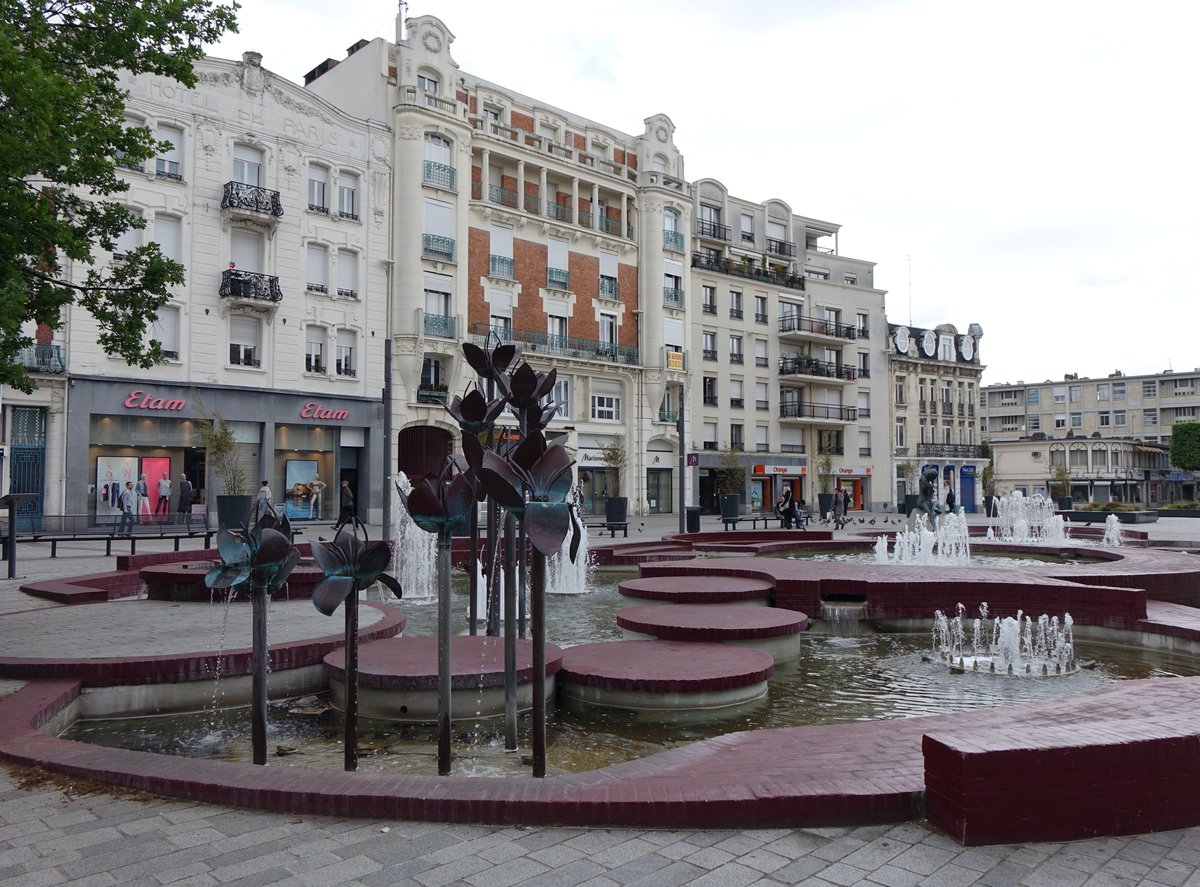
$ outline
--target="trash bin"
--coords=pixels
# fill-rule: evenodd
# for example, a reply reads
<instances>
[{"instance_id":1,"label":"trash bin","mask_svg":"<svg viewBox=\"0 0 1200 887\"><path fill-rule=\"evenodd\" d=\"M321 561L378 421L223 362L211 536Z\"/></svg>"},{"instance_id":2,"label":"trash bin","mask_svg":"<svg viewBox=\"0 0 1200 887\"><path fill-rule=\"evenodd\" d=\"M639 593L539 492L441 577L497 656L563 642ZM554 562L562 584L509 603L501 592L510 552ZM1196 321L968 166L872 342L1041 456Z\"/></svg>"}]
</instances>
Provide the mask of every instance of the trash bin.
<instances>
[{"instance_id":1,"label":"trash bin","mask_svg":"<svg viewBox=\"0 0 1200 887\"><path fill-rule=\"evenodd\" d=\"M696 533L700 532L700 522L701 508L697 506L690 506L685 508L686 531L689 533Z\"/></svg>"}]
</instances>

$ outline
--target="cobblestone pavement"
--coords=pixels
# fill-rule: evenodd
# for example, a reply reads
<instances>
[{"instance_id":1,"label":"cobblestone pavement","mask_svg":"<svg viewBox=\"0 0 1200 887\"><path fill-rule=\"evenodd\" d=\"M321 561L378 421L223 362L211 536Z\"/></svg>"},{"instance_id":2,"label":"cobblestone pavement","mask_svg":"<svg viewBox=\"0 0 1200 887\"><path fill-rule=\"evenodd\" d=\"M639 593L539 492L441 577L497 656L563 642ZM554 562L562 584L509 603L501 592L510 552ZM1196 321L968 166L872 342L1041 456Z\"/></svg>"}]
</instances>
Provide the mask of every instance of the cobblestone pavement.
<instances>
[{"instance_id":1,"label":"cobblestone pavement","mask_svg":"<svg viewBox=\"0 0 1200 887\"><path fill-rule=\"evenodd\" d=\"M1126 887L1131 886L1200 887L1200 828L1060 844L1046 843L967 848L917 822L896 825L786 830L694 831L493 827L287 816L143 796L0 764L0 887L157 885L249 887L253 885L393 885L501 887L518 884L587 887L780 884L963 887ZM51 561L31 544L22 549L22 576L37 578L108 570L104 558L64 557ZM43 605L17 592L16 582L0 582L0 613L34 609ZM647 520L645 536L670 532L669 515ZM0 682L1 696L19 683ZM1191 528L1162 535L1191 537Z\"/></svg>"}]
</instances>

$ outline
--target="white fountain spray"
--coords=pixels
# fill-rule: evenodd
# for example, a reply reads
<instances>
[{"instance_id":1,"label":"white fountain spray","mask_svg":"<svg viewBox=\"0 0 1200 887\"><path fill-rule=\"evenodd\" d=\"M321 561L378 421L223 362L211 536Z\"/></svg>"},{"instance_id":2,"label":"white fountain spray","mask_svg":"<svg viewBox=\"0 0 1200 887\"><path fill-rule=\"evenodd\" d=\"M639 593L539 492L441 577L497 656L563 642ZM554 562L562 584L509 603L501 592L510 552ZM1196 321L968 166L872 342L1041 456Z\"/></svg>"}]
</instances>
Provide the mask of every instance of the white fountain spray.
<instances>
[{"instance_id":1,"label":"white fountain spray","mask_svg":"<svg viewBox=\"0 0 1200 887\"><path fill-rule=\"evenodd\" d=\"M933 630L933 649L939 660L954 670L960 671L1039 676L1073 673L1078 670L1073 647L1073 620L1068 612L1061 621L1056 617L1040 616L1036 624L1019 610L1015 617L995 618L991 624L990 637L984 637L988 619L987 603L980 605L980 617L973 621L971 650L965 650L964 604L958 603L954 618L935 610Z\"/></svg>"},{"instance_id":2,"label":"white fountain spray","mask_svg":"<svg viewBox=\"0 0 1200 887\"><path fill-rule=\"evenodd\" d=\"M1064 517L1055 513L1054 502L1040 494L1028 498L1018 491L1009 496L1000 498L996 501L994 518L989 526L989 539L995 538L1009 543L1061 545L1069 542Z\"/></svg>"},{"instance_id":3,"label":"white fountain spray","mask_svg":"<svg viewBox=\"0 0 1200 887\"><path fill-rule=\"evenodd\" d=\"M1121 547L1123 544L1123 537L1119 517L1114 513L1110 513L1106 519L1104 536L1101 544L1105 546L1116 547Z\"/></svg>"},{"instance_id":4,"label":"white fountain spray","mask_svg":"<svg viewBox=\"0 0 1200 887\"><path fill-rule=\"evenodd\" d=\"M957 513L946 513L938 517L935 530L930 530L924 520L916 521L914 528L901 530L895 535L892 554L889 560L884 537L878 537L875 547L876 564L884 564L928 566L965 565L970 563L970 548L968 527L964 511L960 508Z\"/></svg>"},{"instance_id":5,"label":"white fountain spray","mask_svg":"<svg viewBox=\"0 0 1200 887\"><path fill-rule=\"evenodd\" d=\"M421 530L412 519L397 496L393 501L393 555L390 573L401 582L406 599L421 600L435 597L437 569L437 535ZM398 472L396 484L406 497L414 488L404 472Z\"/></svg>"}]
</instances>

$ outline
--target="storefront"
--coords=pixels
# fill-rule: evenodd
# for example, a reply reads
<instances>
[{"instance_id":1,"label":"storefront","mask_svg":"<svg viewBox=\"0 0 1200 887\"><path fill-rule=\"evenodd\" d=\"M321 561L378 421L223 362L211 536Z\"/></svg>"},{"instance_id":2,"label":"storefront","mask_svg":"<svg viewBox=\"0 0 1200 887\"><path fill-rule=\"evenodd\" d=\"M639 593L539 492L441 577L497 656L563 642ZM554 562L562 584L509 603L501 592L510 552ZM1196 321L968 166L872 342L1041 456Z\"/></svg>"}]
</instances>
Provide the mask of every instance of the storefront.
<instances>
[{"instance_id":1,"label":"storefront","mask_svg":"<svg viewBox=\"0 0 1200 887\"><path fill-rule=\"evenodd\" d=\"M367 469L379 460L373 449L380 440L380 407L373 401L226 387L188 387L78 378L73 379L71 414L68 418L67 512L93 514L101 523L117 515L117 497L126 482L145 480L145 496L139 498L138 511L145 520L177 511L179 479L186 476L194 491L194 503L214 508L217 490L211 481L199 427L207 415L225 418L238 443L237 457L246 479L246 493L254 493L264 479L270 483L276 504L294 520L331 520L337 515L340 481L349 480L363 520L381 520L382 489Z\"/></svg>"},{"instance_id":2,"label":"storefront","mask_svg":"<svg viewBox=\"0 0 1200 887\"><path fill-rule=\"evenodd\" d=\"M870 495L869 482L872 471L870 466L842 466L833 468L833 474L836 488L849 490L851 499L850 506L851 510L862 510Z\"/></svg>"},{"instance_id":3,"label":"storefront","mask_svg":"<svg viewBox=\"0 0 1200 887\"><path fill-rule=\"evenodd\" d=\"M794 501L798 503L805 498L804 478L807 474L807 465L787 465L757 464L753 466L751 481L751 503L757 498L761 501L763 509L772 509L782 495L785 488L791 490Z\"/></svg>"}]
</instances>

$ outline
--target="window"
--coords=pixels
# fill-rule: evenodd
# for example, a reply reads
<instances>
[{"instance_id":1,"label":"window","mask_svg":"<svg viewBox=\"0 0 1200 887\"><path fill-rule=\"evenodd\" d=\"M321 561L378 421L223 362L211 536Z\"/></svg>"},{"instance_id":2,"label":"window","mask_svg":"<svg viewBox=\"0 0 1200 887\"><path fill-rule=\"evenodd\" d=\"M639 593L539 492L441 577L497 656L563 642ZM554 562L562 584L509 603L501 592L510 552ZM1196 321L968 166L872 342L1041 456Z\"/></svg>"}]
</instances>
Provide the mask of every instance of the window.
<instances>
[{"instance_id":1,"label":"window","mask_svg":"<svg viewBox=\"0 0 1200 887\"><path fill-rule=\"evenodd\" d=\"M157 213L154 218L153 236L163 256L174 261L181 261L181 223L178 218Z\"/></svg>"},{"instance_id":2,"label":"window","mask_svg":"<svg viewBox=\"0 0 1200 887\"><path fill-rule=\"evenodd\" d=\"M1057 405L1066 403L1066 397L1067 391L1065 386L1057 386L1053 388L1053 395L1054 403Z\"/></svg>"},{"instance_id":3,"label":"window","mask_svg":"<svg viewBox=\"0 0 1200 887\"><path fill-rule=\"evenodd\" d=\"M762 295L755 295L755 322L765 324L769 322L767 297Z\"/></svg>"},{"instance_id":4,"label":"window","mask_svg":"<svg viewBox=\"0 0 1200 887\"><path fill-rule=\"evenodd\" d=\"M1124 410L1115 410L1113 413L1113 426L1122 427L1127 424L1126 411Z\"/></svg>"},{"instance_id":5,"label":"window","mask_svg":"<svg viewBox=\"0 0 1200 887\"><path fill-rule=\"evenodd\" d=\"M736 451L740 451L744 450L744 426L741 424L730 424L730 449Z\"/></svg>"},{"instance_id":6,"label":"window","mask_svg":"<svg viewBox=\"0 0 1200 887\"><path fill-rule=\"evenodd\" d=\"M1099 427L1111 427L1111 414L1107 411L1098 412L1098 421Z\"/></svg>"},{"instance_id":7,"label":"window","mask_svg":"<svg viewBox=\"0 0 1200 887\"><path fill-rule=\"evenodd\" d=\"M489 105L485 105L483 108L483 114L484 118L493 123L500 123L502 112L501 108Z\"/></svg>"},{"instance_id":8,"label":"window","mask_svg":"<svg viewBox=\"0 0 1200 887\"><path fill-rule=\"evenodd\" d=\"M682 308L684 295L682 283L683 279L683 267L681 262L669 259L664 261L664 306Z\"/></svg>"},{"instance_id":9,"label":"window","mask_svg":"<svg viewBox=\"0 0 1200 887\"><path fill-rule=\"evenodd\" d=\"M1157 380L1146 380L1142 382L1142 397L1157 397L1158 393L1158 385Z\"/></svg>"},{"instance_id":10,"label":"window","mask_svg":"<svg viewBox=\"0 0 1200 887\"><path fill-rule=\"evenodd\" d=\"M829 280L829 272L826 270L811 269L805 268L805 277L809 279L822 280Z\"/></svg>"},{"instance_id":11,"label":"window","mask_svg":"<svg viewBox=\"0 0 1200 887\"><path fill-rule=\"evenodd\" d=\"M490 227L489 268L488 272L491 277L509 280L514 279L515 271L513 256L513 229L508 226L493 223Z\"/></svg>"},{"instance_id":12,"label":"window","mask_svg":"<svg viewBox=\"0 0 1200 887\"><path fill-rule=\"evenodd\" d=\"M165 305L158 310L157 316L150 326L149 333L152 340L159 342L164 357L169 360L179 360L179 336L180 310L177 306Z\"/></svg>"},{"instance_id":13,"label":"window","mask_svg":"<svg viewBox=\"0 0 1200 887\"><path fill-rule=\"evenodd\" d=\"M955 356L953 335L940 335L938 341L938 359L945 361L954 361Z\"/></svg>"},{"instance_id":14,"label":"window","mask_svg":"<svg viewBox=\"0 0 1200 887\"><path fill-rule=\"evenodd\" d=\"M237 270L257 274L262 273L264 245L263 237L260 231L237 227L230 231L230 258Z\"/></svg>"},{"instance_id":15,"label":"window","mask_svg":"<svg viewBox=\"0 0 1200 887\"><path fill-rule=\"evenodd\" d=\"M755 406L757 410L769 411L769 391L767 383L755 383Z\"/></svg>"},{"instance_id":16,"label":"window","mask_svg":"<svg viewBox=\"0 0 1200 887\"><path fill-rule=\"evenodd\" d=\"M1096 400L1099 402L1105 402L1109 400L1110 388L1108 383L1098 383L1096 386Z\"/></svg>"},{"instance_id":17,"label":"window","mask_svg":"<svg viewBox=\"0 0 1200 887\"><path fill-rule=\"evenodd\" d=\"M557 407L555 415L555 418L570 421L570 378L559 377L556 382L551 396Z\"/></svg>"},{"instance_id":18,"label":"window","mask_svg":"<svg viewBox=\"0 0 1200 887\"><path fill-rule=\"evenodd\" d=\"M857 285L857 275L852 273L843 273L843 283L847 285Z\"/></svg>"},{"instance_id":19,"label":"window","mask_svg":"<svg viewBox=\"0 0 1200 887\"><path fill-rule=\"evenodd\" d=\"M600 251L600 271L599 294L600 298L614 300L619 299L618 278L618 261L616 252Z\"/></svg>"},{"instance_id":20,"label":"window","mask_svg":"<svg viewBox=\"0 0 1200 887\"><path fill-rule=\"evenodd\" d=\"M708 450L714 450L718 449L717 436L717 426L715 422L705 422L703 425L703 449Z\"/></svg>"},{"instance_id":21,"label":"window","mask_svg":"<svg viewBox=\"0 0 1200 887\"><path fill-rule=\"evenodd\" d=\"M1040 430L1040 415L1034 414L1027 417L1028 426L1028 430L1033 431Z\"/></svg>"},{"instance_id":22,"label":"window","mask_svg":"<svg viewBox=\"0 0 1200 887\"><path fill-rule=\"evenodd\" d=\"M451 303L452 279L449 275L434 274L425 272L423 279L425 301L426 333L429 334L453 336L453 332L435 332L430 330L431 317L438 318L434 323L443 323L452 314Z\"/></svg>"},{"instance_id":23,"label":"window","mask_svg":"<svg viewBox=\"0 0 1200 887\"><path fill-rule=\"evenodd\" d=\"M859 429L858 436L859 456L866 457L871 455L871 434L869 429Z\"/></svg>"},{"instance_id":24,"label":"window","mask_svg":"<svg viewBox=\"0 0 1200 887\"><path fill-rule=\"evenodd\" d=\"M1038 405L1040 402L1040 389L1032 388L1027 390L1027 404L1034 405Z\"/></svg>"},{"instance_id":25,"label":"window","mask_svg":"<svg viewBox=\"0 0 1200 887\"><path fill-rule=\"evenodd\" d=\"M707 406L718 406L717 381L715 377L705 376L702 381L703 403Z\"/></svg>"},{"instance_id":26,"label":"window","mask_svg":"<svg viewBox=\"0 0 1200 887\"><path fill-rule=\"evenodd\" d=\"M717 356L715 332L704 331L702 335L702 342L703 358L706 360L716 360Z\"/></svg>"},{"instance_id":27,"label":"window","mask_svg":"<svg viewBox=\"0 0 1200 887\"><path fill-rule=\"evenodd\" d=\"M1082 428L1083 422L1081 413L1070 413L1070 427L1073 429Z\"/></svg>"},{"instance_id":28,"label":"window","mask_svg":"<svg viewBox=\"0 0 1200 887\"><path fill-rule=\"evenodd\" d=\"M328 293L328 249L324 245L314 244L309 244L307 248L307 282L306 289L313 292Z\"/></svg>"},{"instance_id":29,"label":"window","mask_svg":"<svg viewBox=\"0 0 1200 887\"><path fill-rule=\"evenodd\" d=\"M744 362L744 357L742 348L743 340L741 336L730 336L729 340L730 356L730 362L740 364Z\"/></svg>"},{"instance_id":30,"label":"window","mask_svg":"<svg viewBox=\"0 0 1200 887\"><path fill-rule=\"evenodd\" d=\"M1074 469L1087 470L1088 466L1088 452L1086 446L1077 444L1072 446L1069 452L1069 468Z\"/></svg>"},{"instance_id":31,"label":"window","mask_svg":"<svg viewBox=\"0 0 1200 887\"><path fill-rule=\"evenodd\" d=\"M357 199L358 185L358 176L343 172L338 179L338 215L343 218L359 220L359 204Z\"/></svg>"},{"instance_id":32,"label":"window","mask_svg":"<svg viewBox=\"0 0 1200 887\"><path fill-rule=\"evenodd\" d=\"M758 425L756 428L756 451L761 453L770 451L769 440L768 436L769 432L768 426Z\"/></svg>"},{"instance_id":33,"label":"window","mask_svg":"<svg viewBox=\"0 0 1200 887\"><path fill-rule=\"evenodd\" d=\"M742 292L730 290L730 317L733 319L743 319L743 296Z\"/></svg>"},{"instance_id":34,"label":"window","mask_svg":"<svg viewBox=\"0 0 1200 887\"><path fill-rule=\"evenodd\" d=\"M763 339L755 339L755 363L757 367L769 367L768 346L767 340Z\"/></svg>"},{"instance_id":35,"label":"window","mask_svg":"<svg viewBox=\"0 0 1200 887\"><path fill-rule=\"evenodd\" d=\"M257 318L240 315L233 315L230 319L230 354L229 361L231 365L249 367L260 367L259 349L260 322Z\"/></svg>"},{"instance_id":36,"label":"window","mask_svg":"<svg viewBox=\"0 0 1200 887\"><path fill-rule=\"evenodd\" d=\"M453 204L426 197L424 204L424 220L423 255L442 261L454 261L455 255Z\"/></svg>"},{"instance_id":37,"label":"window","mask_svg":"<svg viewBox=\"0 0 1200 887\"><path fill-rule=\"evenodd\" d=\"M327 337L327 332L324 327L312 325L306 328L306 335L305 372L324 374L326 371L325 352Z\"/></svg>"},{"instance_id":38,"label":"window","mask_svg":"<svg viewBox=\"0 0 1200 887\"><path fill-rule=\"evenodd\" d=\"M707 285L702 285L702 305L703 313L714 315L717 313L716 295L716 290L715 286Z\"/></svg>"},{"instance_id":39,"label":"window","mask_svg":"<svg viewBox=\"0 0 1200 887\"><path fill-rule=\"evenodd\" d=\"M570 289L569 268L569 244L566 239L552 237L548 238L548 254L547 287L566 291Z\"/></svg>"},{"instance_id":40,"label":"window","mask_svg":"<svg viewBox=\"0 0 1200 887\"><path fill-rule=\"evenodd\" d=\"M336 337L336 357L335 370L338 376L352 377L356 376L355 353L356 335L353 331L345 330L338 330Z\"/></svg>"},{"instance_id":41,"label":"window","mask_svg":"<svg viewBox=\"0 0 1200 887\"><path fill-rule=\"evenodd\" d=\"M233 180L240 184L257 187L261 185L263 156L261 151L241 144L235 144L233 151Z\"/></svg>"},{"instance_id":42,"label":"window","mask_svg":"<svg viewBox=\"0 0 1200 887\"><path fill-rule=\"evenodd\" d=\"M1055 429L1062 429L1067 427L1067 418L1065 414L1056 414L1054 418L1054 425Z\"/></svg>"},{"instance_id":43,"label":"window","mask_svg":"<svg viewBox=\"0 0 1200 887\"><path fill-rule=\"evenodd\" d=\"M744 384L742 380L738 379L730 380L730 405L731 407L740 409L744 407Z\"/></svg>"},{"instance_id":44,"label":"window","mask_svg":"<svg viewBox=\"0 0 1200 887\"><path fill-rule=\"evenodd\" d=\"M1114 382L1112 385L1112 394L1113 400L1126 400L1126 383L1122 382Z\"/></svg>"},{"instance_id":45,"label":"window","mask_svg":"<svg viewBox=\"0 0 1200 887\"><path fill-rule=\"evenodd\" d=\"M438 358L426 357L423 361L422 373L419 387L429 389L434 388L444 385L444 373L442 361Z\"/></svg>"},{"instance_id":46,"label":"window","mask_svg":"<svg viewBox=\"0 0 1200 887\"><path fill-rule=\"evenodd\" d=\"M895 379L895 405L904 405L906 402L906 376L897 376Z\"/></svg>"},{"instance_id":47,"label":"window","mask_svg":"<svg viewBox=\"0 0 1200 887\"><path fill-rule=\"evenodd\" d=\"M1193 420L1197 417L1197 408L1193 406L1188 406L1184 407L1175 407L1174 421Z\"/></svg>"},{"instance_id":48,"label":"window","mask_svg":"<svg viewBox=\"0 0 1200 887\"><path fill-rule=\"evenodd\" d=\"M1082 387L1078 385L1069 386L1069 397L1070 403L1082 403Z\"/></svg>"},{"instance_id":49,"label":"window","mask_svg":"<svg viewBox=\"0 0 1200 887\"><path fill-rule=\"evenodd\" d=\"M337 253L337 275L338 281L337 296L345 298L358 299L358 258L357 254L348 250L339 249Z\"/></svg>"},{"instance_id":50,"label":"window","mask_svg":"<svg viewBox=\"0 0 1200 887\"><path fill-rule=\"evenodd\" d=\"M438 107L437 95L439 90L439 81L432 77L422 74L418 74L417 79L418 88L426 94L425 101L426 105L432 107Z\"/></svg>"},{"instance_id":51,"label":"window","mask_svg":"<svg viewBox=\"0 0 1200 887\"><path fill-rule=\"evenodd\" d=\"M677 233L680 231L680 215L677 209L668 207L663 210L664 226L664 231L668 232Z\"/></svg>"},{"instance_id":52,"label":"window","mask_svg":"<svg viewBox=\"0 0 1200 887\"><path fill-rule=\"evenodd\" d=\"M617 314L606 312L599 312L599 330L601 343L609 345L616 345L618 332L618 319Z\"/></svg>"},{"instance_id":53,"label":"window","mask_svg":"<svg viewBox=\"0 0 1200 887\"><path fill-rule=\"evenodd\" d=\"M755 239L754 232L753 215L746 213L741 213L740 218L741 241L753 244Z\"/></svg>"},{"instance_id":54,"label":"window","mask_svg":"<svg viewBox=\"0 0 1200 887\"><path fill-rule=\"evenodd\" d=\"M907 445L906 441L907 437L906 422L906 418L897 418L895 424L895 446L898 448L905 448Z\"/></svg>"},{"instance_id":55,"label":"window","mask_svg":"<svg viewBox=\"0 0 1200 887\"><path fill-rule=\"evenodd\" d=\"M553 346L556 341L565 340L568 334L567 329L567 316L563 314L552 313L547 315L547 332Z\"/></svg>"},{"instance_id":56,"label":"window","mask_svg":"<svg viewBox=\"0 0 1200 887\"><path fill-rule=\"evenodd\" d=\"M488 300L490 313L489 317L492 331L500 335L503 340L507 341L511 338L512 322L512 295L504 290L488 290Z\"/></svg>"},{"instance_id":57,"label":"window","mask_svg":"<svg viewBox=\"0 0 1200 887\"><path fill-rule=\"evenodd\" d=\"M621 421L621 400L620 396L604 395L591 395L591 416L593 420L614 421Z\"/></svg>"},{"instance_id":58,"label":"window","mask_svg":"<svg viewBox=\"0 0 1200 887\"><path fill-rule=\"evenodd\" d=\"M131 253L142 245L142 232L146 229L131 227L120 233L115 241L112 254L113 261L124 261Z\"/></svg>"},{"instance_id":59,"label":"window","mask_svg":"<svg viewBox=\"0 0 1200 887\"><path fill-rule=\"evenodd\" d=\"M1049 454L1049 464L1051 468L1062 467L1066 467L1066 452L1064 447L1060 445L1056 445L1051 447Z\"/></svg>"},{"instance_id":60,"label":"window","mask_svg":"<svg viewBox=\"0 0 1200 887\"><path fill-rule=\"evenodd\" d=\"M308 210L328 214L329 208L327 192L329 179L329 169L316 165L310 165L308 169Z\"/></svg>"},{"instance_id":61,"label":"window","mask_svg":"<svg viewBox=\"0 0 1200 887\"><path fill-rule=\"evenodd\" d=\"M869 352L860 352L859 355L858 367L859 373L862 378L870 378Z\"/></svg>"},{"instance_id":62,"label":"window","mask_svg":"<svg viewBox=\"0 0 1200 887\"><path fill-rule=\"evenodd\" d=\"M1196 390L1195 383L1195 379L1190 378L1188 379L1175 379L1173 396L1189 396L1194 395Z\"/></svg>"},{"instance_id":63,"label":"window","mask_svg":"<svg viewBox=\"0 0 1200 887\"><path fill-rule=\"evenodd\" d=\"M181 181L183 177L182 162L182 147L183 135L181 130L175 127L167 126L159 126L156 133L156 141L169 143L164 147L160 147L156 162L156 176L176 181Z\"/></svg>"},{"instance_id":64,"label":"window","mask_svg":"<svg viewBox=\"0 0 1200 887\"><path fill-rule=\"evenodd\" d=\"M869 337L869 315L865 312L856 312L857 326L857 336L864 338Z\"/></svg>"}]
</instances>

